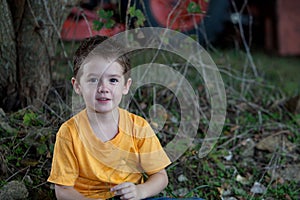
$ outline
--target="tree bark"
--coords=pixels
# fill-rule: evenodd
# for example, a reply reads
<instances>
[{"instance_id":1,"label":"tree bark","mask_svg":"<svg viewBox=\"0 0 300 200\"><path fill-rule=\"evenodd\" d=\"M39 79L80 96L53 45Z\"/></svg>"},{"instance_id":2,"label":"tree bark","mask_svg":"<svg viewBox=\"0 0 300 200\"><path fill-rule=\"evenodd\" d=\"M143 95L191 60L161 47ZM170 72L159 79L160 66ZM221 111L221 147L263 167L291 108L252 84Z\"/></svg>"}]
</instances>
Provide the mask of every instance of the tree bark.
<instances>
[{"instance_id":1,"label":"tree bark","mask_svg":"<svg viewBox=\"0 0 300 200\"><path fill-rule=\"evenodd\" d=\"M0 40L0 61L1 65L0 74L1 105L5 110L9 110L30 105L40 107L47 97L48 90L51 86L51 66L59 39L60 35L60 30L64 20L72 6L77 3L77 0L53 0L49 1L45 0L0 0L1 3L0 22L1 27L5 27L0 30L1 35ZM9 7L7 3L9 1Z\"/></svg>"},{"instance_id":2,"label":"tree bark","mask_svg":"<svg viewBox=\"0 0 300 200\"><path fill-rule=\"evenodd\" d=\"M16 49L15 36L13 26L12 16L9 11L9 7L6 0L0 0L0 28L1 26L0 33L0 92L0 97L1 101L0 104L5 106L6 108L10 109L13 107L12 103L17 97L17 77L16 64L17 60Z\"/></svg>"}]
</instances>

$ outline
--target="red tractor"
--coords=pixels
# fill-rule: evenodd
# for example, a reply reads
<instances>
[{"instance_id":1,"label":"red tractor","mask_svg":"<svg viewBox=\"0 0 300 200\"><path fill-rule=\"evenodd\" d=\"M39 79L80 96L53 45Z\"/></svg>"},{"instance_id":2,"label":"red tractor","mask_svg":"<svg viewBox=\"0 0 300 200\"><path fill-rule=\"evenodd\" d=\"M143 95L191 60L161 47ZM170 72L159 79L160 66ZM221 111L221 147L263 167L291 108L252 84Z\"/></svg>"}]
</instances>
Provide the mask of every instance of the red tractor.
<instances>
[{"instance_id":1,"label":"red tractor","mask_svg":"<svg viewBox=\"0 0 300 200\"><path fill-rule=\"evenodd\" d=\"M74 40L81 40L87 37L98 34L103 35L110 36L123 31L126 29L126 23L128 28L134 27L133 20L126 22L126 15L128 18L127 7L134 7L142 11L146 20L144 26L160 27L164 27L183 32L183 33L196 35L199 42L203 44L215 40L222 31L224 27L224 23L229 20L229 10L230 2L227 0L143 0L134 0L130 1L126 0L111 1L107 0L90 0L88 1L82 1L80 6L73 8L70 14L64 23L61 33L62 39L67 41ZM116 22L113 27L109 28L103 27L99 30L95 30L93 26L93 21L100 20L97 12L100 10L112 10L114 14L113 17Z\"/></svg>"}]
</instances>

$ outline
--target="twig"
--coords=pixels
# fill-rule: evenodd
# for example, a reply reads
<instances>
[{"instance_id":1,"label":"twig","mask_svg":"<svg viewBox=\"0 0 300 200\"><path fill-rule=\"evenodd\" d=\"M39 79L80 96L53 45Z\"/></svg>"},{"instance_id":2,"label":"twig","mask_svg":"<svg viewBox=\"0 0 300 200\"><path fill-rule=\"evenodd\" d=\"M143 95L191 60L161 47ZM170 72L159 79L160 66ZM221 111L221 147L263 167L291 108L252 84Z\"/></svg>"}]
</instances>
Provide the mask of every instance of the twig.
<instances>
[{"instance_id":1,"label":"twig","mask_svg":"<svg viewBox=\"0 0 300 200\"><path fill-rule=\"evenodd\" d=\"M243 44L246 52L247 57L250 63L250 65L253 71L255 77L258 77L258 73L256 69L256 66L254 62L253 58L251 54L250 49L246 41L244 31L242 24L241 19L239 19L238 22L239 29L241 34L240 35L242 39ZM234 7L235 12L238 12L235 2L236 1L231 1L232 3L233 9ZM244 3L243 8L247 5L248 1L246 0L244 0Z\"/></svg>"},{"instance_id":2,"label":"twig","mask_svg":"<svg viewBox=\"0 0 300 200\"><path fill-rule=\"evenodd\" d=\"M277 156L275 151L274 154L272 156L272 158L271 158L268 166L272 165L277 166L279 162L278 163L279 158ZM263 179L268 171L269 170L265 170L262 175L259 181L257 182L261 183L263 180ZM269 188L271 185L274 179L274 176L271 176L271 180L269 182L268 186L265 188ZM250 200L253 198L254 198L255 194L256 193L252 193L251 198ZM267 192L267 191L266 189L262 195L262 198ZM273 163L275 164L272 164Z\"/></svg>"},{"instance_id":3,"label":"twig","mask_svg":"<svg viewBox=\"0 0 300 200\"><path fill-rule=\"evenodd\" d=\"M27 0L27 3L30 11L33 17L35 24L36 27L39 27L40 26L37 20L37 18L33 11L31 4L29 0Z\"/></svg>"},{"instance_id":4,"label":"twig","mask_svg":"<svg viewBox=\"0 0 300 200\"><path fill-rule=\"evenodd\" d=\"M46 4L46 2L47 1L43 0L44 9L45 9L48 19L53 27L54 27L54 29L59 39L63 52L64 57L67 59L68 66L69 66L72 71L72 68L73 70L72 65L69 59L66 51L65 48L63 41L62 41L60 32L57 26L54 22L49 12L49 10Z\"/></svg>"},{"instance_id":5,"label":"twig","mask_svg":"<svg viewBox=\"0 0 300 200\"><path fill-rule=\"evenodd\" d=\"M132 99L135 104L145 119L146 117L147 119L147 116L143 111L136 99L135 99L133 95L132 94ZM128 105L129 107L129 104Z\"/></svg>"},{"instance_id":6,"label":"twig","mask_svg":"<svg viewBox=\"0 0 300 200\"><path fill-rule=\"evenodd\" d=\"M19 170L5 180L5 182L7 182L13 178L13 177L22 172L28 169L30 166L28 166L24 168Z\"/></svg>"},{"instance_id":7,"label":"twig","mask_svg":"<svg viewBox=\"0 0 300 200\"><path fill-rule=\"evenodd\" d=\"M43 104L43 107L44 105L46 109L47 109L61 120L63 121L64 119L60 116L57 114L56 113L53 109L44 102L42 100L38 99L39 102Z\"/></svg>"},{"instance_id":8,"label":"twig","mask_svg":"<svg viewBox=\"0 0 300 200\"><path fill-rule=\"evenodd\" d=\"M128 0L127 6L127 10L125 20L125 30L128 30L129 20L129 13L128 13L130 8L131 2L131 0Z\"/></svg>"},{"instance_id":9,"label":"twig","mask_svg":"<svg viewBox=\"0 0 300 200\"><path fill-rule=\"evenodd\" d=\"M89 27L89 22L86 17L84 13L82 11L82 15L80 16L82 16L84 20L87 25L90 36L92 36L92 31L90 25Z\"/></svg>"},{"instance_id":10,"label":"twig","mask_svg":"<svg viewBox=\"0 0 300 200\"><path fill-rule=\"evenodd\" d=\"M153 91L153 99L152 97L153 104L153 108L154 116L157 116L157 109L155 105L156 103L156 86L154 85L152 89Z\"/></svg>"},{"instance_id":11,"label":"twig","mask_svg":"<svg viewBox=\"0 0 300 200\"><path fill-rule=\"evenodd\" d=\"M30 170L30 166L28 166L28 170L27 168L25 175L23 177L22 181L24 181L25 177L26 177Z\"/></svg>"},{"instance_id":12,"label":"twig","mask_svg":"<svg viewBox=\"0 0 300 200\"><path fill-rule=\"evenodd\" d=\"M175 11L178 6L180 5L181 1L182 0L179 0L168 15L167 20L167 26L169 24L171 16ZM171 27L179 14L179 13L178 11L176 18L175 16L173 22L170 23L170 25ZM169 28L169 26L166 27Z\"/></svg>"},{"instance_id":13,"label":"twig","mask_svg":"<svg viewBox=\"0 0 300 200\"><path fill-rule=\"evenodd\" d=\"M37 188L48 183L46 180L45 182L43 182L33 187L32 188L32 189L36 189Z\"/></svg>"}]
</instances>

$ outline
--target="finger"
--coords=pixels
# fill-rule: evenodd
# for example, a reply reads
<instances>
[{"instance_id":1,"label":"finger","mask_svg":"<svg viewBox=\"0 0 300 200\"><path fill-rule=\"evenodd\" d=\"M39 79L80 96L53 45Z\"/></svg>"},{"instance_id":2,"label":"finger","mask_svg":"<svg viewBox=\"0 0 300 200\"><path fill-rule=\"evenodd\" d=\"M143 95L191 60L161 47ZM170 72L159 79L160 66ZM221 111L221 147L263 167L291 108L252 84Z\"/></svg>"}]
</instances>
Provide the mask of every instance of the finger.
<instances>
[{"instance_id":1,"label":"finger","mask_svg":"<svg viewBox=\"0 0 300 200\"><path fill-rule=\"evenodd\" d=\"M123 195L135 192L135 188L131 186L129 187L123 188L115 191L115 194L118 195Z\"/></svg>"},{"instance_id":2,"label":"finger","mask_svg":"<svg viewBox=\"0 0 300 200\"><path fill-rule=\"evenodd\" d=\"M126 183L122 183L111 188L111 191L115 191L120 190L124 188L127 188L133 186L134 184L130 182L124 182Z\"/></svg>"},{"instance_id":3,"label":"finger","mask_svg":"<svg viewBox=\"0 0 300 200\"><path fill-rule=\"evenodd\" d=\"M135 199L136 197L136 193L134 192L129 192L131 193L122 194L124 195L120 196L121 199L130 200L131 199Z\"/></svg>"}]
</instances>

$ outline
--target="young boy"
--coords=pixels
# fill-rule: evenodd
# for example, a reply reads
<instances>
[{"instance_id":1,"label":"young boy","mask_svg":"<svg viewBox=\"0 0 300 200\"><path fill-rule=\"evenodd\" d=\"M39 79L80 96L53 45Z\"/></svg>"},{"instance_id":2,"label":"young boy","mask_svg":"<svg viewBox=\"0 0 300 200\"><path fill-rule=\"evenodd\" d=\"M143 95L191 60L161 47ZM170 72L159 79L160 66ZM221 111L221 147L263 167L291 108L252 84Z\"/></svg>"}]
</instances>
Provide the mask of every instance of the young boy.
<instances>
[{"instance_id":1,"label":"young boy","mask_svg":"<svg viewBox=\"0 0 300 200\"><path fill-rule=\"evenodd\" d=\"M155 195L162 191L168 184L168 179L165 169L170 163L169 159L160 144L155 134L145 119L144 119L118 107L123 95L127 95L132 81L129 76L130 67L129 60L125 55L118 56L123 48L116 42L101 36L97 36L84 40L74 55L74 76L71 81L75 92L83 97L85 108L62 125L57 134L50 177L47 180L55 184L56 199L105 199L116 196L122 199L144 199ZM144 176L149 176L145 181Z\"/></svg>"}]
</instances>

